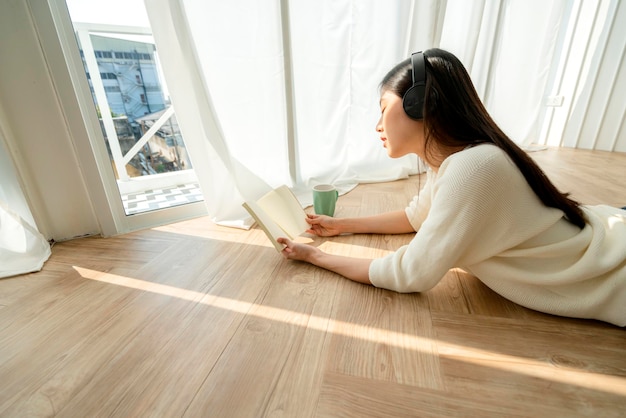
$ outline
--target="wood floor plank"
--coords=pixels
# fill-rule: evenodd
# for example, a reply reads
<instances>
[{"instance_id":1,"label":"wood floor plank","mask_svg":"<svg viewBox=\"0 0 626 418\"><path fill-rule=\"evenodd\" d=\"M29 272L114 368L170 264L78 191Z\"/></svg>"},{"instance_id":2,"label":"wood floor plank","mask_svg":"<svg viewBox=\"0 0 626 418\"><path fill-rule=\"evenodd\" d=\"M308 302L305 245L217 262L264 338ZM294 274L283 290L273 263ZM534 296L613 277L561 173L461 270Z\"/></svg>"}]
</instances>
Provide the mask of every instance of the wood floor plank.
<instances>
[{"instance_id":1,"label":"wood floor plank","mask_svg":"<svg viewBox=\"0 0 626 418\"><path fill-rule=\"evenodd\" d=\"M432 312L433 323L437 330L436 336L439 342L439 354L447 356L468 354L475 357L492 356L496 359L501 353L505 359L511 358L520 360L529 359L556 367L571 367L578 370L620 377L617 381L626 377L626 333L623 329L596 321L557 317L548 315L527 320L523 318L509 318L477 315L469 316L447 313L438 313ZM589 338L598 338L597 343L593 343ZM626 388L626 378L620 384Z\"/></svg>"},{"instance_id":2,"label":"wood floor plank","mask_svg":"<svg viewBox=\"0 0 626 418\"><path fill-rule=\"evenodd\" d=\"M55 263L72 265L76 263L75 251L79 247L83 256L81 261L83 265L90 262L96 266L107 265L114 265L119 268L137 269L158 257L166 250L180 242L181 237L171 234L166 234L156 231L147 230L140 233L134 233L102 239L98 237L88 237L55 244L53 248Z\"/></svg>"},{"instance_id":3,"label":"wood floor plank","mask_svg":"<svg viewBox=\"0 0 626 418\"><path fill-rule=\"evenodd\" d=\"M179 275L174 273L179 266L150 266L135 275L148 286L136 305L147 306L144 322L132 340L123 349L118 356L73 398L66 405L64 411L79 410L89 415L103 414L109 416L139 416L155 414L155 416L180 416L191 400L245 315L245 311L222 308L223 300L234 296L234 300L253 300L265 283L249 281L245 284L241 279L242 269L234 270L225 268L229 261L246 262L240 244L229 245L219 244L222 258L213 259L216 242L192 240L194 249L183 247L169 259L169 263L180 258L182 254L194 253L197 265L194 274ZM135 318L138 314L130 310L123 316ZM145 399L151 402L137 402L137 399ZM161 280L169 284L161 286Z\"/></svg>"},{"instance_id":4,"label":"wood floor plank","mask_svg":"<svg viewBox=\"0 0 626 418\"><path fill-rule=\"evenodd\" d=\"M171 296L133 288L130 282L137 280L118 277L113 283L111 274L76 266L70 284L79 283L78 287L61 288L61 294L51 295L54 304L44 303L41 311L35 312L38 319L25 326L18 332L10 332L24 347L40 353L34 357L35 361L23 355L27 350L3 342L2 348L10 349L27 364L15 364L9 361L2 365L9 374L12 370L18 373L18 378L11 380L16 384L30 376L28 370L35 374L42 370L51 370L43 374L43 378L52 381L62 381L47 375L65 374L65 365L72 362L73 357L68 352L80 357L88 356L90 346L87 342L87 354L80 348L73 350L74 345L84 346L78 338L91 340L91 332L96 333L97 340L111 328L120 334L105 339L109 342L103 351L112 354L109 350L122 351L125 345L145 329L160 311L164 304L169 304ZM161 274L160 282L165 282L171 278L176 269L176 264L162 257L157 265L148 265L145 270L152 272L153 285L159 282L157 274ZM190 242L167 251L176 260L185 255L191 255L202 246L195 242ZM193 272L192 260L203 260L198 258L187 261L187 271ZM54 392L60 394L68 392L75 397L75 391L65 389ZM37 392L42 393L40 388L29 396L29 405ZM20 333L27 333L30 339L25 342ZM185 286L185 279L193 276L184 276L178 283ZM207 262L206 260L197 262L200 270ZM61 405L69 399L57 400L56 405ZM77 381L77 387L82 387L85 382ZM77 368L78 375L83 375L82 369ZM48 385L42 383L41 387L49 389ZM116 345L114 341L121 341L120 346ZM71 382L77 379L62 379ZM23 407L17 403L15 409ZM136 324L129 328L128 324ZM46 364L52 365L49 369Z\"/></svg>"},{"instance_id":5,"label":"wood floor plank","mask_svg":"<svg viewBox=\"0 0 626 418\"><path fill-rule=\"evenodd\" d=\"M621 417L626 410L626 337L623 330L610 326L603 326L594 321L575 320L550 317L529 321L525 319L498 318L491 316L473 316L433 313L433 323L437 330L439 352L446 388L453 393L472 393L489 403L495 403L511 394L516 396L507 400L518 405L514 407L520 413L537 416L545 416L547 408L558 412L559 416ZM592 334L598 343L589 340Z\"/></svg>"},{"instance_id":6,"label":"wood floor plank","mask_svg":"<svg viewBox=\"0 0 626 418\"><path fill-rule=\"evenodd\" d=\"M322 282L329 281L328 285L317 286L315 302L311 309L309 318L301 340L291 350L271 395L266 410L266 416L277 417L312 417L316 407L323 377L324 365L329 354L329 340L327 336L335 301L335 296L339 282L332 273L316 270L315 275Z\"/></svg>"},{"instance_id":7,"label":"wood floor plank","mask_svg":"<svg viewBox=\"0 0 626 418\"><path fill-rule=\"evenodd\" d=\"M474 276L460 269L451 269L435 287L427 292L430 310L434 312L444 312L464 314L491 315L502 317L513 317L518 318L538 316L544 315L523 307L512 302L495 293Z\"/></svg>"},{"instance_id":8,"label":"wood floor plank","mask_svg":"<svg viewBox=\"0 0 626 418\"><path fill-rule=\"evenodd\" d=\"M333 327L329 330L331 334L330 351L334 354L328 358L327 371L430 388L440 388L442 384L436 352L432 337L433 333L430 320L430 313L426 296L413 294L401 294L345 281L341 283Z\"/></svg>"},{"instance_id":9,"label":"wood floor plank","mask_svg":"<svg viewBox=\"0 0 626 418\"><path fill-rule=\"evenodd\" d=\"M536 415L518 414L502 399L497 402L485 402L481 399L468 392L461 393L450 396L448 391L430 389L384 381L372 381L371 379L329 372L325 376L315 417L322 418L333 418L338 417L353 418L410 418L421 417L425 418L456 417L535 417ZM556 412L547 408L544 412Z\"/></svg>"},{"instance_id":10,"label":"wood floor plank","mask_svg":"<svg viewBox=\"0 0 626 418\"><path fill-rule=\"evenodd\" d=\"M528 153L545 171L548 176L561 191L571 193L573 198L585 204L605 204L620 207L626 206L626 196L623 191L626 168L626 153L611 152L590 150L581 150L569 148L549 148L545 150Z\"/></svg>"},{"instance_id":11,"label":"wood floor plank","mask_svg":"<svg viewBox=\"0 0 626 418\"><path fill-rule=\"evenodd\" d=\"M323 363L325 327L333 300L333 283L337 283L337 277L328 284L330 274L315 268L285 261L278 264L272 275L271 286L255 302L248 314L186 412L186 416L194 417L207 415L249 417L269 415L290 411L298 416L307 416L306 411L313 408L311 401L316 398L315 393L319 388L319 365ZM285 397L290 392L293 396Z\"/></svg>"},{"instance_id":12,"label":"wood floor plank","mask_svg":"<svg viewBox=\"0 0 626 418\"><path fill-rule=\"evenodd\" d=\"M111 310L111 306L117 306L130 296L128 292L120 292L95 283L87 283L64 299L62 305L41 311L40 320L25 327L22 332L14 333L15 339L2 342L2 363L0 371L4 383L0 403L3 416L18 416L25 411L37 416L54 414L58 406L64 404L67 400L82 383L81 376L87 379L98 371L101 362L106 362L118 347L113 339L100 340L103 336L100 329L111 323L117 312ZM101 305L91 306L89 302L89 295L97 294ZM76 364L71 361L74 355L88 363ZM76 352L84 343L87 348L96 348L95 352L91 350ZM54 377L60 373L65 373L66 378L59 380ZM105 340L106 344L103 348L97 348Z\"/></svg>"},{"instance_id":13,"label":"wood floor plank","mask_svg":"<svg viewBox=\"0 0 626 418\"><path fill-rule=\"evenodd\" d=\"M330 351L335 354L329 357L326 369L330 371L381 380L412 384L425 387L438 388L441 384L439 377L437 357L433 356L432 331L427 297L422 294L401 294L344 280L340 282L333 325L330 331ZM341 237L328 246L327 250L335 254L356 257L362 256L379 257L389 253L386 247L403 245L410 240L410 233L395 236L363 234L349 238ZM340 244L343 239L351 239L356 245Z\"/></svg>"}]
</instances>

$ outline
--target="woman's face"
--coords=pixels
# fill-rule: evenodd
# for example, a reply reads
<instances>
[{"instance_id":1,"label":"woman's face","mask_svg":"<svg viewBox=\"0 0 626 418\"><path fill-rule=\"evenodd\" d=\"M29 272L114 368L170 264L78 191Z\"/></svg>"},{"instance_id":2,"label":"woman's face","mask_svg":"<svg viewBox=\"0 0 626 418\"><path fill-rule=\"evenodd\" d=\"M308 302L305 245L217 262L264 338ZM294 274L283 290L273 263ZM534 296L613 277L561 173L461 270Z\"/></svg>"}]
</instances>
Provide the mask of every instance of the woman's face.
<instances>
[{"instance_id":1,"label":"woman's face","mask_svg":"<svg viewBox=\"0 0 626 418\"><path fill-rule=\"evenodd\" d=\"M386 90L381 96L380 102L381 112L381 116L376 126L376 130L379 134L384 146L387 150L388 155L392 158L398 158L413 152L424 159L424 131L423 122L414 120L408 117L404 111L401 98L394 93Z\"/></svg>"}]
</instances>

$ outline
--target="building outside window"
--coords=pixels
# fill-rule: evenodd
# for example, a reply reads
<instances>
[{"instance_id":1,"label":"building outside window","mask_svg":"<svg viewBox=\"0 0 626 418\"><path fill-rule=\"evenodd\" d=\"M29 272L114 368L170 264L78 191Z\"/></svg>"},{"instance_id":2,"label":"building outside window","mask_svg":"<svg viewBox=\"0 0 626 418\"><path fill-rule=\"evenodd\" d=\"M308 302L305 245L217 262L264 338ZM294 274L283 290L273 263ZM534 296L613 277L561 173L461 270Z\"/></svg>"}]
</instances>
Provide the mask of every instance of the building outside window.
<instances>
[{"instance_id":1,"label":"building outside window","mask_svg":"<svg viewBox=\"0 0 626 418\"><path fill-rule=\"evenodd\" d=\"M154 44L107 36L91 34L90 37L109 106L122 153L128 152L170 105L166 99L160 84ZM143 176L193 168L186 150L175 117L173 115L170 121L155 134L131 160L126 167L129 177ZM101 117L89 71L82 48L80 52L90 85L92 96ZM101 118L101 125L111 160L113 156ZM118 178L117 170L114 164L114 169Z\"/></svg>"}]
</instances>

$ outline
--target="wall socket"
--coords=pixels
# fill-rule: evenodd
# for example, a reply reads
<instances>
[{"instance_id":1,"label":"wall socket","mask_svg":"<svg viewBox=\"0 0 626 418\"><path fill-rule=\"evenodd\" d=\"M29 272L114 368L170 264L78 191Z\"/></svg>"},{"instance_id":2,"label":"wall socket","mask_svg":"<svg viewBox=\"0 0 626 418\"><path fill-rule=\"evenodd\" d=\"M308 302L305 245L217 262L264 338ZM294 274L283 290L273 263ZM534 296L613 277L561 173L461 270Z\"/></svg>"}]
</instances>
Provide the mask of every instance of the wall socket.
<instances>
[{"instance_id":1,"label":"wall socket","mask_svg":"<svg viewBox=\"0 0 626 418\"><path fill-rule=\"evenodd\" d=\"M546 106L555 107L563 106L562 105L564 101L564 96L560 95L557 95L553 96L548 96L546 100Z\"/></svg>"}]
</instances>

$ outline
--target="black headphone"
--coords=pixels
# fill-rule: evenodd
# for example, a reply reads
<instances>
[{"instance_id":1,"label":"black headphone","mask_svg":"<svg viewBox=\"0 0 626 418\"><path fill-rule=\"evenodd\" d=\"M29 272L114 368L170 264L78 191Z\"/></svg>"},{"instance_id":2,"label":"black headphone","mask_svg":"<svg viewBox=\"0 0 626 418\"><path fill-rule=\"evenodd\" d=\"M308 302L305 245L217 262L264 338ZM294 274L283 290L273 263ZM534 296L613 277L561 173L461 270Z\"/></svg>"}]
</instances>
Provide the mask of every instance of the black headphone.
<instances>
[{"instance_id":1,"label":"black headphone","mask_svg":"<svg viewBox=\"0 0 626 418\"><path fill-rule=\"evenodd\" d=\"M411 54L412 74L413 84L406 92L403 97L403 107L406 114L411 118L417 120L423 119L423 109L425 97L426 74L425 67L425 58L423 53L421 51Z\"/></svg>"}]
</instances>

